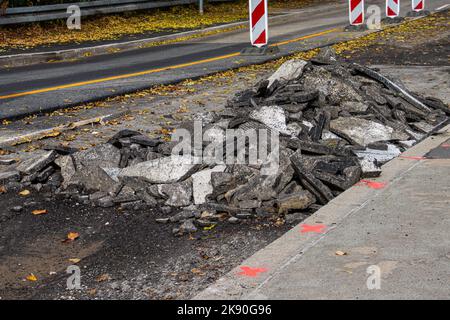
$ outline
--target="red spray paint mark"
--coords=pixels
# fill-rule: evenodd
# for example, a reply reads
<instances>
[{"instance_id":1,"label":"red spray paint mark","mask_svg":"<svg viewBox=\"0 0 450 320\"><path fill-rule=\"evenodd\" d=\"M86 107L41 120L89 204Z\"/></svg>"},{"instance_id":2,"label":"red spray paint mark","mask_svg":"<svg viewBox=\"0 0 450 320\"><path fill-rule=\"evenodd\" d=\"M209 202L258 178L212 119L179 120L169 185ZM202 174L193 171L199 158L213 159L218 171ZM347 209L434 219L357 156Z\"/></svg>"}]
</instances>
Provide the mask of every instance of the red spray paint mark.
<instances>
[{"instance_id":1,"label":"red spray paint mark","mask_svg":"<svg viewBox=\"0 0 450 320\"><path fill-rule=\"evenodd\" d=\"M381 182L372 181L368 180L361 180L357 185L359 186L363 186L364 185L370 188L375 189L382 189L386 187L387 183Z\"/></svg>"},{"instance_id":2,"label":"red spray paint mark","mask_svg":"<svg viewBox=\"0 0 450 320\"><path fill-rule=\"evenodd\" d=\"M242 275L250 277L254 277L258 276L259 273L267 272L267 269L263 268L253 268L246 266L242 266L239 268L243 271L239 272L239 275Z\"/></svg>"},{"instance_id":3,"label":"red spray paint mark","mask_svg":"<svg viewBox=\"0 0 450 320\"><path fill-rule=\"evenodd\" d=\"M444 148L450 148L450 144L442 144L441 147Z\"/></svg>"},{"instance_id":4,"label":"red spray paint mark","mask_svg":"<svg viewBox=\"0 0 450 320\"><path fill-rule=\"evenodd\" d=\"M399 156L400 158L414 160L424 160L428 159L426 157L418 156Z\"/></svg>"},{"instance_id":5,"label":"red spray paint mark","mask_svg":"<svg viewBox=\"0 0 450 320\"><path fill-rule=\"evenodd\" d=\"M314 225L302 224L301 227L302 229L299 231L302 233L312 232L319 233L323 233L326 226L322 224Z\"/></svg>"}]
</instances>

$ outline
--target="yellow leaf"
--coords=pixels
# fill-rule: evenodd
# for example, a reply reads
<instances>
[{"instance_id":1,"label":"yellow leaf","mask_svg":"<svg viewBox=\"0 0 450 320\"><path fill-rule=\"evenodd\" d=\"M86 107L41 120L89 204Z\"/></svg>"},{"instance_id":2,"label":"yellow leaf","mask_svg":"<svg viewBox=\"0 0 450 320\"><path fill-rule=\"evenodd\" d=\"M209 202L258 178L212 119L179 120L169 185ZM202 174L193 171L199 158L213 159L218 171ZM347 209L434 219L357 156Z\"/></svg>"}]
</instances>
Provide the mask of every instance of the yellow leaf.
<instances>
[{"instance_id":1,"label":"yellow leaf","mask_svg":"<svg viewBox=\"0 0 450 320\"><path fill-rule=\"evenodd\" d=\"M20 190L19 195L23 196L27 196L30 195L31 192L28 190L26 189L21 191Z\"/></svg>"},{"instance_id":2,"label":"yellow leaf","mask_svg":"<svg viewBox=\"0 0 450 320\"><path fill-rule=\"evenodd\" d=\"M44 209L42 210L33 210L32 213L34 215L38 215L47 214L48 212L48 211Z\"/></svg>"},{"instance_id":3,"label":"yellow leaf","mask_svg":"<svg viewBox=\"0 0 450 320\"><path fill-rule=\"evenodd\" d=\"M339 251L339 250L335 252L335 255L339 256L343 256L347 255L347 253L342 251Z\"/></svg>"},{"instance_id":4,"label":"yellow leaf","mask_svg":"<svg viewBox=\"0 0 450 320\"><path fill-rule=\"evenodd\" d=\"M201 271L201 270L197 268L193 268L192 270L191 268L191 272L194 274L200 275L204 275L205 273Z\"/></svg>"},{"instance_id":5,"label":"yellow leaf","mask_svg":"<svg viewBox=\"0 0 450 320\"><path fill-rule=\"evenodd\" d=\"M206 231L212 230L216 225L217 224L213 224L213 225L202 228Z\"/></svg>"},{"instance_id":6,"label":"yellow leaf","mask_svg":"<svg viewBox=\"0 0 450 320\"><path fill-rule=\"evenodd\" d=\"M111 280L111 278L109 274L103 274L99 276L96 279L97 282L102 282Z\"/></svg>"},{"instance_id":7,"label":"yellow leaf","mask_svg":"<svg viewBox=\"0 0 450 320\"><path fill-rule=\"evenodd\" d=\"M69 232L67 235L67 239L72 241L76 240L79 236L79 233L75 232Z\"/></svg>"},{"instance_id":8,"label":"yellow leaf","mask_svg":"<svg viewBox=\"0 0 450 320\"><path fill-rule=\"evenodd\" d=\"M70 259L69 260L69 261L75 264L76 264L82 260L78 258L72 258Z\"/></svg>"},{"instance_id":9,"label":"yellow leaf","mask_svg":"<svg viewBox=\"0 0 450 320\"><path fill-rule=\"evenodd\" d=\"M0 194L3 194L7 192L6 188L4 186L0 186Z\"/></svg>"},{"instance_id":10,"label":"yellow leaf","mask_svg":"<svg viewBox=\"0 0 450 320\"><path fill-rule=\"evenodd\" d=\"M31 281L36 281L38 280L36 276L32 273L30 273L26 278L26 280Z\"/></svg>"}]
</instances>

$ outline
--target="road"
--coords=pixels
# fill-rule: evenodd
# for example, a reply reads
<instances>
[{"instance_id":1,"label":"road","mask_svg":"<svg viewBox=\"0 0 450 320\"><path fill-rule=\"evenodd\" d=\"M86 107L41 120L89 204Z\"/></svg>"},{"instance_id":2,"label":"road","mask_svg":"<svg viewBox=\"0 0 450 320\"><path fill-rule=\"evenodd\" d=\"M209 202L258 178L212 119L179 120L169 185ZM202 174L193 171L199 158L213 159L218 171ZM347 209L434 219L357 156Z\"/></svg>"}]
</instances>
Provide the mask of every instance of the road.
<instances>
[{"instance_id":1,"label":"road","mask_svg":"<svg viewBox=\"0 0 450 320\"><path fill-rule=\"evenodd\" d=\"M169 45L151 47L101 56L92 57L70 62L50 63L0 70L0 119L16 117L75 105L85 102L93 101L150 87L156 84L173 83L184 79L197 77L251 63L259 63L275 57L243 57L238 53L249 45L248 29L230 32ZM272 45L278 45L281 51L278 56L287 54L299 49L304 38L332 38L333 34L348 24L347 4L338 4L309 8L298 12L298 14L286 16L286 20L270 24L270 41ZM447 0L437 0L428 4L427 10L433 10L446 4ZM401 15L405 15L410 9L409 1L402 1ZM371 4L377 4L384 9L384 1L366 1L366 8Z\"/></svg>"}]
</instances>

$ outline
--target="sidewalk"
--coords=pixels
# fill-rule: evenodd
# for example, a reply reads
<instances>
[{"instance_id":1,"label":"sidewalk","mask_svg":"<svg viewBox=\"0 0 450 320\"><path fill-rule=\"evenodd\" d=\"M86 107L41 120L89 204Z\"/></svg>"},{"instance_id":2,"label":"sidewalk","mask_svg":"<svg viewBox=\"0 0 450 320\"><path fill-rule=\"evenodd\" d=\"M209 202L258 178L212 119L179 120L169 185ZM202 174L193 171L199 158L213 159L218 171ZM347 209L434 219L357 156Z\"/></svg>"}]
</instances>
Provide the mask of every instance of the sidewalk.
<instances>
[{"instance_id":1,"label":"sidewalk","mask_svg":"<svg viewBox=\"0 0 450 320\"><path fill-rule=\"evenodd\" d=\"M383 175L375 180L378 184L362 184L351 188L283 236L245 261L226 276L197 296L197 299L450 299L450 209L450 139L450 125L437 135L427 139L383 167ZM381 269L381 289L369 290L366 283L369 276L367 268L374 265ZM323 233L311 232L301 233L307 225L325 225ZM250 269L241 267L248 267L255 272L242 272Z\"/></svg>"}]
</instances>

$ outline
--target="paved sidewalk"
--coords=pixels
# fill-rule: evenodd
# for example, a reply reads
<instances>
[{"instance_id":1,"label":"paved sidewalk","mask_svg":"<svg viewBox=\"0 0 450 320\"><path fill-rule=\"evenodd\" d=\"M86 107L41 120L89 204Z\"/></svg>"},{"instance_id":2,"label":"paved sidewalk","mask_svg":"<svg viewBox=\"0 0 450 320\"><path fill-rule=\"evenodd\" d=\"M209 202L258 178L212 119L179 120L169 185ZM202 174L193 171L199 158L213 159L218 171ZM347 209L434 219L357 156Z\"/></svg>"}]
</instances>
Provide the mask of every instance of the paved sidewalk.
<instances>
[{"instance_id":1,"label":"paved sidewalk","mask_svg":"<svg viewBox=\"0 0 450 320\"><path fill-rule=\"evenodd\" d=\"M409 150L400 157L386 164L381 177L373 180L376 184L363 183L350 189L324 207L301 224L244 262L230 273L199 295L197 299L412 299L450 299L450 289L450 125L437 135L429 138ZM368 270L369 266L379 266L381 273L381 289L367 289ZM306 225L325 225L324 233L311 232L301 233ZM249 269L241 267L247 267L256 272L242 272Z\"/></svg>"}]
</instances>

